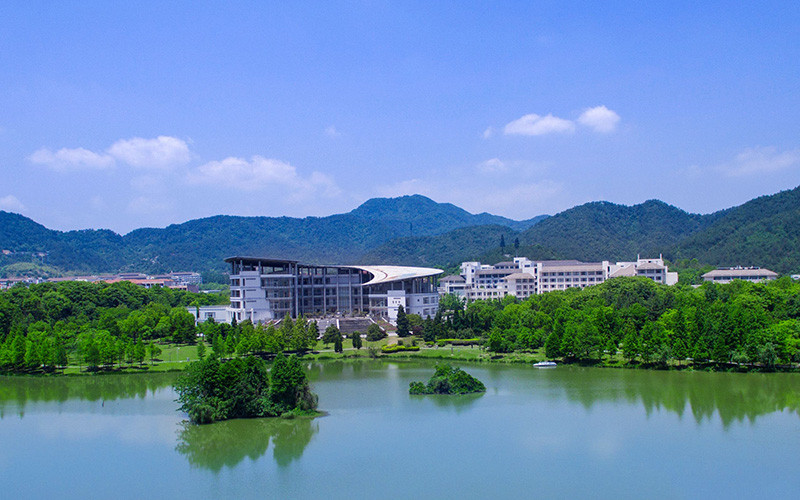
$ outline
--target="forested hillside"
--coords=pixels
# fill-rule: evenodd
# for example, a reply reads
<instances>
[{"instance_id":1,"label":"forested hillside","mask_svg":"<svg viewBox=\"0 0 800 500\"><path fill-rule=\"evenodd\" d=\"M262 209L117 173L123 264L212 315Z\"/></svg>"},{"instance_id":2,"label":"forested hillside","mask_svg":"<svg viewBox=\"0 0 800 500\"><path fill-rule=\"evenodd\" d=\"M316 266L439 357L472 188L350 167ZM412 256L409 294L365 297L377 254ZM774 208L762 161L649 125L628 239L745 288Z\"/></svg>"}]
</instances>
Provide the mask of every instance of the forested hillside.
<instances>
[{"instance_id":1,"label":"forested hillside","mask_svg":"<svg viewBox=\"0 0 800 500\"><path fill-rule=\"evenodd\" d=\"M257 217L217 216L194 220L160 229L143 227L122 237L108 230L54 231L18 214L0 212L0 248L12 251L13 255L0 256L0 266L32 260L31 252L47 252L46 263L66 271L86 273L127 271L162 272L173 270L225 270L224 258L233 255L253 255L295 259L315 263L353 263L365 261L360 256L372 251L394 238L437 235L459 228L489 223L518 228L528 228L545 215L522 222L488 214L474 215L451 204L438 203L419 195L394 198L380 198L369 200L351 212L325 217Z\"/></svg>"},{"instance_id":2,"label":"forested hillside","mask_svg":"<svg viewBox=\"0 0 800 500\"><path fill-rule=\"evenodd\" d=\"M359 258L359 264L372 264L389 262L400 265L436 267L449 267L466 260L472 260L498 245L502 236L507 241L512 241L517 233L506 227L493 225L462 228L441 235L422 237L410 237L398 238L368 252Z\"/></svg>"},{"instance_id":3,"label":"forested hillside","mask_svg":"<svg viewBox=\"0 0 800 500\"><path fill-rule=\"evenodd\" d=\"M715 215L706 216L689 213L657 200L651 200L638 205L628 206L604 202L592 202L564 211L545 220L520 234L520 242L525 245L537 245L555 250L574 259L589 261L606 260L634 260L637 254L654 255L667 252L675 243L701 230L715 219Z\"/></svg>"},{"instance_id":4,"label":"forested hillside","mask_svg":"<svg viewBox=\"0 0 800 500\"><path fill-rule=\"evenodd\" d=\"M747 265L758 265L783 273L797 273L800 269L800 187L768 196L760 197L725 212L711 225L703 231L690 236L678 244L674 254L679 258L696 258L701 262L722 266Z\"/></svg>"},{"instance_id":5,"label":"forested hillside","mask_svg":"<svg viewBox=\"0 0 800 500\"><path fill-rule=\"evenodd\" d=\"M800 273L800 188L753 200L737 207L707 215L691 214L655 199L631 207L602 201L584 204L549 217L543 216L520 222L488 214L471 214L453 205L438 203L420 195L372 199L347 214L308 218L215 216L157 229L138 229L122 237L108 230L53 231L23 216L0 211L0 248L15 253L0 256L0 276L21 269L18 264L33 261L69 272L87 273L128 271L159 272L178 270L225 271L223 258L237 254L295 259L312 263L347 264L387 263L452 268L464 260L480 260L491 263L517 255L535 259L626 260L661 254L672 261L697 259L698 265L756 265L784 273ZM47 252L45 259L34 255L39 252ZM505 240L505 249L500 249L501 237ZM17 263L17 268L2 268Z\"/></svg>"},{"instance_id":6,"label":"forested hillside","mask_svg":"<svg viewBox=\"0 0 800 500\"><path fill-rule=\"evenodd\" d=\"M376 198L369 200L351 212L350 215L380 222L395 229L400 236L419 236L440 234L457 228L473 226L495 225L502 226L518 231L524 230L548 217L543 215L526 220L518 221L486 213L476 214L471 214L465 210L449 203L438 203L426 197L419 195L413 195L394 198Z\"/></svg>"}]
</instances>

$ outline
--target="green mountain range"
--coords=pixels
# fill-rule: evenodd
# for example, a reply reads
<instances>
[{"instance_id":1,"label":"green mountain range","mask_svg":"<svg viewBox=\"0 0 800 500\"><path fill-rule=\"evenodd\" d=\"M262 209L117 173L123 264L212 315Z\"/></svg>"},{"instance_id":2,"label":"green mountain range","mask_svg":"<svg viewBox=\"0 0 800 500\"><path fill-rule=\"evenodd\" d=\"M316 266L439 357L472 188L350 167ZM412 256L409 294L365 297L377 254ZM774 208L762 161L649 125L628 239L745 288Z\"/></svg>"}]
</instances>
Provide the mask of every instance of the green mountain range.
<instances>
[{"instance_id":1,"label":"green mountain range","mask_svg":"<svg viewBox=\"0 0 800 500\"><path fill-rule=\"evenodd\" d=\"M489 214L472 214L451 204L437 203L423 195L370 199L350 213L310 218L214 216L160 228L137 229L123 236L108 230L55 231L49 229L21 215L0 211L0 248L13 254L0 256L0 266L22 261L38 260L69 272L88 273L127 271L160 272L175 270L225 270L223 258L233 255L270 256L322 263L358 263L361 256L396 238L417 236L430 237L460 228L497 224L515 230L528 228L546 216L542 216L525 221L517 221ZM47 253L46 257L35 257L39 252Z\"/></svg>"},{"instance_id":2,"label":"green mountain range","mask_svg":"<svg viewBox=\"0 0 800 500\"><path fill-rule=\"evenodd\" d=\"M464 260L479 260L490 263L518 255L538 259L566 258L584 260L633 260L637 254L652 256L662 253L666 259L697 259L700 263L720 266L757 265L783 273L800 272L800 188L758 198L736 207L706 215L692 214L655 199L631 207L607 202L589 202L557 214L519 221L484 213L474 215L450 203L438 203L421 195L371 199L347 214L305 218L214 216L160 228L141 228L122 236L108 230L54 231L20 215L0 211L0 248L11 253L0 256L0 266L23 262L39 261L66 272L87 273L127 271L160 272L173 270L224 271L223 258L234 255L274 256L311 262L352 264L387 263L452 268Z\"/></svg>"}]
</instances>

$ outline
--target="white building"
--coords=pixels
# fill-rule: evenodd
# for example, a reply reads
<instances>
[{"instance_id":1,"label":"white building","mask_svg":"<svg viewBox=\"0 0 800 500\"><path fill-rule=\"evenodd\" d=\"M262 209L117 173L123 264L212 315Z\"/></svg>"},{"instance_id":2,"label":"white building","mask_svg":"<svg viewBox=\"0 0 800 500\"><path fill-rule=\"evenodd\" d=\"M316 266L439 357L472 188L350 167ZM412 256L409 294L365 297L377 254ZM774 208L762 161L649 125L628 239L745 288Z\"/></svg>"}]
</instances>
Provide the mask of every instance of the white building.
<instances>
[{"instance_id":1,"label":"white building","mask_svg":"<svg viewBox=\"0 0 800 500\"><path fill-rule=\"evenodd\" d=\"M677 283L678 279L677 273L669 271L662 258L642 259L637 257L637 261L612 263L605 261L588 263L575 260L559 260L535 261L519 256L512 262L502 262L493 266L474 262L464 262L461 266L461 276L450 276L440 279L440 293L456 293L470 300L501 298L507 295L512 295L523 299L532 295L571 288L583 288L601 283L610 278L621 276L637 276L646 277L660 283L670 285Z\"/></svg>"},{"instance_id":2,"label":"white building","mask_svg":"<svg viewBox=\"0 0 800 500\"><path fill-rule=\"evenodd\" d=\"M230 280L230 314L239 321L249 319L254 322L264 322L283 318L287 314L294 318L302 314L307 317L344 316L368 315L394 322L400 305L406 312L424 317L435 315L438 309L439 295L434 285L434 277L442 273L440 269L399 266L336 266L303 264L296 261L249 257L232 257L224 260L231 265Z\"/></svg>"},{"instance_id":3,"label":"white building","mask_svg":"<svg viewBox=\"0 0 800 500\"><path fill-rule=\"evenodd\" d=\"M729 283L735 280L740 280L754 282L759 282L773 280L777 278L778 274L770 270L757 267L733 267L729 268L720 268L709 272L702 275L703 280L723 284Z\"/></svg>"}]
</instances>

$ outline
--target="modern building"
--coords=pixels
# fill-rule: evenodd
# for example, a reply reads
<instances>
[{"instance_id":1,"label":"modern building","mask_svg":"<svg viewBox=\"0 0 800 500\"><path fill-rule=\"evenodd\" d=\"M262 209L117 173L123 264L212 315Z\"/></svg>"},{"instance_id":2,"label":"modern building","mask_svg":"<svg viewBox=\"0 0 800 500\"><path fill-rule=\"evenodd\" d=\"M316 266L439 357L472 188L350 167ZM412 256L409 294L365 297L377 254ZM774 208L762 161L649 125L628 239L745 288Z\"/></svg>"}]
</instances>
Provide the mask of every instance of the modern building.
<instances>
[{"instance_id":1,"label":"modern building","mask_svg":"<svg viewBox=\"0 0 800 500\"><path fill-rule=\"evenodd\" d=\"M462 262L460 276L447 276L440 280L440 294L456 293L471 300L498 298L510 295L523 299L533 295L576 287L581 288L601 283L608 279L620 276L642 276L663 284L671 285L677 283L678 279L677 273L669 271L662 258L642 259L637 257L637 261L612 263L608 261L592 262L583 262L575 260L556 260L532 261L524 257L517 257L511 262L502 262L492 266L475 262Z\"/></svg>"},{"instance_id":2,"label":"modern building","mask_svg":"<svg viewBox=\"0 0 800 500\"><path fill-rule=\"evenodd\" d=\"M230 323L232 319L228 306L222 305L218 306L201 306L199 307L187 306L187 309L195 319L196 323L201 323L207 321L209 318L214 320L217 323Z\"/></svg>"},{"instance_id":3,"label":"modern building","mask_svg":"<svg viewBox=\"0 0 800 500\"><path fill-rule=\"evenodd\" d=\"M439 296L434 283L434 277L442 273L440 269L399 266L348 266L304 264L297 261L265 258L236 256L224 260L231 265L230 278L230 315L240 321L248 319L254 322L264 322L283 318L287 314L294 318L302 314L307 317L344 316L368 315L395 322L398 308L401 304L407 313L418 314L423 317L434 316L438 309Z\"/></svg>"},{"instance_id":4,"label":"modern building","mask_svg":"<svg viewBox=\"0 0 800 500\"><path fill-rule=\"evenodd\" d=\"M732 267L728 268L720 268L709 272L702 275L703 280L723 284L729 283L735 280L740 280L754 282L759 282L773 280L777 278L778 274L770 270L757 267Z\"/></svg>"}]
</instances>

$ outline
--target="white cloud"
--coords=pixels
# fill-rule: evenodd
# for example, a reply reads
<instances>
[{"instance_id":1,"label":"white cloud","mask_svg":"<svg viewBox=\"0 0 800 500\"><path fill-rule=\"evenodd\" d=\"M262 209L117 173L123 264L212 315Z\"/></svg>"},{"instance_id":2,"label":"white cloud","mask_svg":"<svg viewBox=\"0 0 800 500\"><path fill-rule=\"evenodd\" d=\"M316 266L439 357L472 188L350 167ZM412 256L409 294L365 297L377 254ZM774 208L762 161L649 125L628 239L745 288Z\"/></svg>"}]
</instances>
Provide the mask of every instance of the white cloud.
<instances>
[{"instance_id":1,"label":"white cloud","mask_svg":"<svg viewBox=\"0 0 800 500\"><path fill-rule=\"evenodd\" d=\"M800 150L796 149L782 152L778 152L775 147L756 147L746 149L737 155L732 162L718 166L719 170L730 176L742 176L766 174L786 169L800 164Z\"/></svg>"},{"instance_id":2,"label":"white cloud","mask_svg":"<svg viewBox=\"0 0 800 500\"><path fill-rule=\"evenodd\" d=\"M168 136L159 136L154 139L134 138L117 141L108 149L108 153L118 159L134 167L159 169L163 170L187 164L192 159L187 142L177 138Z\"/></svg>"},{"instance_id":3,"label":"white cloud","mask_svg":"<svg viewBox=\"0 0 800 500\"><path fill-rule=\"evenodd\" d=\"M536 114L528 114L507 124L504 128L505 135L520 135L533 136L544 135L554 133L568 133L573 131L575 126L572 121L556 117L551 114L545 116L541 116Z\"/></svg>"},{"instance_id":4,"label":"white cloud","mask_svg":"<svg viewBox=\"0 0 800 500\"><path fill-rule=\"evenodd\" d=\"M578 118L579 123L592 129L596 132L605 133L609 133L614 131L621 118L617 113L603 105L586 109Z\"/></svg>"},{"instance_id":5,"label":"white cloud","mask_svg":"<svg viewBox=\"0 0 800 500\"><path fill-rule=\"evenodd\" d=\"M55 152L43 147L30 155L29 159L32 163L45 166L54 170L62 171L86 169L94 169L98 170L111 168L115 163L114 158L106 154L99 154L83 148L62 148Z\"/></svg>"},{"instance_id":6,"label":"white cloud","mask_svg":"<svg viewBox=\"0 0 800 500\"><path fill-rule=\"evenodd\" d=\"M494 128L490 126L482 133L482 137L485 139L487 139L491 138L494 134Z\"/></svg>"},{"instance_id":7,"label":"white cloud","mask_svg":"<svg viewBox=\"0 0 800 500\"><path fill-rule=\"evenodd\" d=\"M300 176L295 167L279 160L266 158L259 156L254 156L250 161L240 158L231 157L218 161L213 161L202 165L189 174L188 181L195 184L203 184L227 187L244 191L254 191L272 187L279 187L289 189L288 197L296 201L318 195L330 197L340 194L340 190L331 178L320 172L313 172L307 179Z\"/></svg>"},{"instance_id":8,"label":"white cloud","mask_svg":"<svg viewBox=\"0 0 800 500\"><path fill-rule=\"evenodd\" d=\"M105 153L98 153L81 147L77 148L62 148L55 152L45 148L36 151L28 158L32 163L46 166L54 170L64 171L86 169L107 169L113 167L116 159L137 168L149 168L164 170L187 164L191 159L191 154L186 142L178 138L167 136L160 136L154 139L134 138L117 140Z\"/></svg>"},{"instance_id":9,"label":"white cloud","mask_svg":"<svg viewBox=\"0 0 800 500\"><path fill-rule=\"evenodd\" d=\"M491 173L504 172L508 170L508 167L505 162L504 162L498 158L493 158L480 163L477 166L478 171L482 173Z\"/></svg>"},{"instance_id":10,"label":"white cloud","mask_svg":"<svg viewBox=\"0 0 800 500\"><path fill-rule=\"evenodd\" d=\"M9 194L10 195L0 198L0 209L13 212L20 212L25 210L25 206L14 196Z\"/></svg>"},{"instance_id":11,"label":"white cloud","mask_svg":"<svg viewBox=\"0 0 800 500\"><path fill-rule=\"evenodd\" d=\"M335 138L341 136L341 133L337 131L335 127L331 125L324 130L324 134L329 137Z\"/></svg>"}]
</instances>

